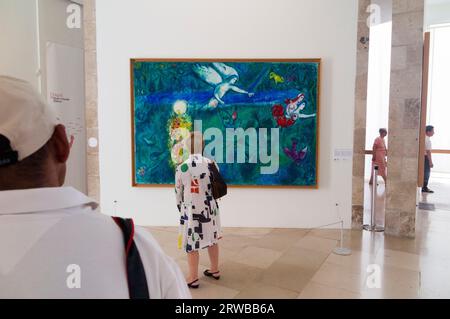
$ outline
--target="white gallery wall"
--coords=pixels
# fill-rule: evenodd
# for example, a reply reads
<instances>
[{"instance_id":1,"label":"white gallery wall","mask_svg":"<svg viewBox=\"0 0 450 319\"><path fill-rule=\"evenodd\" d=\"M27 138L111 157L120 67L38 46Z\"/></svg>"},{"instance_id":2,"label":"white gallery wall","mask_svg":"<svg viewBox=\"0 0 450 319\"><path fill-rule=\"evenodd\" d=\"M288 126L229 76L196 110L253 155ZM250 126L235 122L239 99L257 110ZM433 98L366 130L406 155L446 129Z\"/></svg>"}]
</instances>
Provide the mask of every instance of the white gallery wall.
<instances>
[{"instance_id":1,"label":"white gallery wall","mask_svg":"<svg viewBox=\"0 0 450 319\"><path fill-rule=\"evenodd\" d=\"M231 227L314 227L336 221L342 216L348 228L351 220L352 160L333 161L334 149L351 149L353 144L353 123L356 59L357 17L357 0L351 0L231 0L227 1L205 0L97 0L97 40L101 197L103 213L132 217L141 225L176 225L179 218L175 202L173 188L132 188L131 183L131 165L130 58L323 58L321 88L319 190L288 189L230 188L228 196L220 202L223 226Z\"/></svg>"},{"instance_id":2,"label":"white gallery wall","mask_svg":"<svg viewBox=\"0 0 450 319\"><path fill-rule=\"evenodd\" d=\"M426 32L428 28L433 25L446 24L450 23L450 0L425 0L425 17L424 21L425 25Z\"/></svg>"},{"instance_id":3,"label":"white gallery wall","mask_svg":"<svg viewBox=\"0 0 450 319\"><path fill-rule=\"evenodd\" d=\"M0 0L0 75L6 75L23 79L31 83L56 110L66 128L69 135L75 135L75 140L69 160L66 184L74 187L84 192L86 191L86 141L84 131L84 54L84 38L82 25L78 28L69 28L66 23L69 16L68 7L74 4L71 0ZM49 48L64 46L65 50L72 51L70 55L52 54L52 65L47 65L48 54ZM53 91L64 94L64 98L70 100L70 103L52 103L47 91ZM47 90L49 82L55 84ZM52 70L51 79L48 73L48 69ZM79 20L82 21L82 13Z\"/></svg>"},{"instance_id":4,"label":"white gallery wall","mask_svg":"<svg viewBox=\"0 0 450 319\"><path fill-rule=\"evenodd\" d=\"M433 147L436 149L449 149L450 145L450 139L447 121L449 112L447 100L448 83L450 64L448 60L450 49L450 39L449 35L450 25L450 0L426 0L425 15L425 31L431 32L430 59L429 89L428 96L428 124L434 125L437 133L433 139ZM448 155L442 154L433 154L434 168L432 172L432 179L443 174L447 177L450 172L450 159Z\"/></svg>"},{"instance_id":5,"label":"white gallery wall","mask_svg":"<svg viewBox=\"0 0 450 319\"><path fill-rule=\"evenodd\" d=\"M84 43L83 28L68 28L66 22L69 15L66 8L74 2L67 0L0 0L0 74L12 76L24 79L31 83L46 96L46 47L48 42L60 44L83 49Z\"/></svg>"},{"instance_id":6,"label":"white gallery wall","mask_svg":"<svg viewBox=\"0 0 450 319\"><path fill-rule=\"evenodd\" d=\"M84 37L82 25L81 28L67 28L67 20L72 10L68 14L67 9L69 6L74 4L73 1L67 0L39 0L38 3L39 27L39 44L41 51L40 58L42 85L42 92L47 92L47 65L46 56L47 46L51 43L67 46L73 48L80 49L84 49ZM71 78L75 81L79 81L79 78L67 73L67 78ZM82 9L80 9L80 18L82 22ZM82 72L84 75L84 68ZM67 61L69 64L71 61Z\"/></svg>"},{"instance_id":7,"label":"white gallery wall","mask_svg":"<svg viewBox=\"0 0 450 319\"><path fill-rule=\"evenodd\" d=\"M79 19L80 25L72 24L68 27L67 20L74 21L70 19L75 4L69 0L38 0L39 26L39 44L41 53L40 57L42 90L48 101L55 109L59 118L65 126L67 134L75 138L67 165L66 185L71 186L85 193L87 189L86 166L86 139L84 103L84 35L82 25L82 6L79 6ZM51 96L57 96L57 103ZM62 96L62 101L58 100Z\"/></svg>"},{"instance_id":8,"label":"white gallery wall","mask_svg":"<svg viewBox=\"0 0 450 319\"><path fill-rule=\"evenodd\" d=\"M37 90L40 86L37 74L39 66L39 59L37 41L38 43L37 19L36 2L28 0L0 0L0 75L5 75L24 79L31 83Z\"/></svg>"},{"instance_id":9,"label":"white gallery wall","mask_svg":"<svg viewBox=\"0 0 450 319\"><path fill-rule=\"evenodd\" d=\"M392 30L392 0L372 0L371 3L379 6L380 14L380 19L371 19L369 56L367 102L366 125L366 150L372 150L374 140L379 136L379 128L385 128L389 130L389 117L391 62ZM366 180L370 178L372 167L372 155L365 155L365 174ZM389 135L385 139L388 144Z\"/></svg>"}]
</instances>

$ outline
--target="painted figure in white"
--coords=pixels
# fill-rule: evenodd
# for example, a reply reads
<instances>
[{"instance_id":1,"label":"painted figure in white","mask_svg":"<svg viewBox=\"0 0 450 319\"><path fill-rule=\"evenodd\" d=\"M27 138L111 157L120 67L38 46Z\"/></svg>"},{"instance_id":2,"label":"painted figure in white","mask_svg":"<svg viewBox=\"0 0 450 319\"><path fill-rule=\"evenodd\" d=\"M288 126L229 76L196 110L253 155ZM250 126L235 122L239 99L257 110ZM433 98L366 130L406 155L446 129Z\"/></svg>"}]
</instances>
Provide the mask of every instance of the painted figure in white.
<instances>
[{"instance_id":1,"label":"painted figure in white","mask_svg":"<svg viewBox=\"0 0 450 319\"><path fill-rule=\"evenodd\" d=\"M212 66L207 66L195 64L193 68L195 72L199 75L202 80L214 87L214 96L209 102L208 106L214 108L218 106L219 104L224 105L223 97L231 90L238 93L245 94L251 97L255 94L251 93L244 90L235 85L239 79L239 75L237 71L233 68L223 63L212 63Z\"/></svg>"},{"instance_id":2,"label":"painted figure in white","mask_svg":"<svg viewBox=\"0 0 450 319\"><path fill-rule=\"evenodd\" d=\"M305 97L304 94L299 94L295 99L291 100L290 99L286 100L287 107L286 108L286 118L289 118L295 121L296 121L301 118L307 118L314 117L317 115L315 114L306 115L301 113L304 109L307 103L303 102L303 101Z\"/></svg>"}]
</instances>

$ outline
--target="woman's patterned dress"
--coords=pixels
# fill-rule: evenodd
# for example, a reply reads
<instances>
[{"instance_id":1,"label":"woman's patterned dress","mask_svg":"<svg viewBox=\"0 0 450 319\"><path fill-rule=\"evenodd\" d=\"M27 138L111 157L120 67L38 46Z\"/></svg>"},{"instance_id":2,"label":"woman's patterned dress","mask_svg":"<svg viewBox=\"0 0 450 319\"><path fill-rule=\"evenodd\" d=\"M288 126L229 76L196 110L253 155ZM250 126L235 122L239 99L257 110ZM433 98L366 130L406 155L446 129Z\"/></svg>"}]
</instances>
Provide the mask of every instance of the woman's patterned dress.
<instances>
[{"instance_id":1,"label":"woman's patterned dress","mask_svg":"<svg viewBox=\"0 0 450 319\"><path fill-rule=\"evenodd\" d=\"M211 174L208 165L212 163L217 166L214 162L198 154L193 154L185 162L178 166L176 171L175 190L178 209L180 213L180 223L178 243L178 248L190 252L202 249L216 244L221 237L221 231L218 205L212 194Z\"/></svg>"}]
</instances>

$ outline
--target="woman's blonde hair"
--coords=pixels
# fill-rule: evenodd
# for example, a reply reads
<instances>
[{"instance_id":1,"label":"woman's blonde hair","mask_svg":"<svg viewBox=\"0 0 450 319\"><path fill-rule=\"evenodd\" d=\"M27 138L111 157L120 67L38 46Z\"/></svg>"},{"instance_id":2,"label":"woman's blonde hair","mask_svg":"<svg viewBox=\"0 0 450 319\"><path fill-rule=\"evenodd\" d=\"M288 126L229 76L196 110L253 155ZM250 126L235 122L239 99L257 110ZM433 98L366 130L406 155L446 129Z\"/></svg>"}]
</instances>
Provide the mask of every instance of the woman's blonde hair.
<instances>
[{"instance_id":1,"label":"woman's blonde hair","mask_svg":"<svg viewBox=\"0 0 450 319\"><path fill-rule=\"evenodd\" d=\"M190 149L191 154L203 154L204 146L205 146L203 136L201 132L197 131L192 131L194 132L191 132L189 137L186 140L186 146L189 151Z\"/></svg>"}]
</instances>

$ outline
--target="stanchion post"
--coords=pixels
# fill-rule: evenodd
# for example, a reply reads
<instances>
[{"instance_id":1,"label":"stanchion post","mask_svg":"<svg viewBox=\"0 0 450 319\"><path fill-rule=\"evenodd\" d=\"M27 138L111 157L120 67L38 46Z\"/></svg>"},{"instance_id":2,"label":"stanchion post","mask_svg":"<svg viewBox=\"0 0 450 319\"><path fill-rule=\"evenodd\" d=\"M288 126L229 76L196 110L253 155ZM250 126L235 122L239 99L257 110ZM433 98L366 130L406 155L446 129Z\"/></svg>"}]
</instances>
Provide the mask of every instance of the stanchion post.
<instances>
[{"instance_id":1,"label":"stanchion post","mask_svg":"<svg viewBox=\"0 0 450 319\"><path fill-rule=\"evenodd\" d=\"M343 244L344 240L344 222L345 221L341 220L340 235L340 247L335 248L333 251L335 254L343 256L347 256L351 255L352 251L348 248L344 248Z\"/></svg>"},{"instance_id":2,"label":"stanchion post","mask_svg":"<svg viewBox=\"0 0 450 319\"><path fill-rule=\"evenodd\" d=\"M377 182L378 178L379 168L376 164L373 169L373 183L372 188L371 209L371 213L370 224L363 225L363 229L369 231L381 232L384 231L384 227L378 226L376 226L376 211L377 189Z\"/></svg>"},{"instance_id":3,"label":"stanchion post","mask_svg":"<svg viewBox=\"0 0 450 319\"><path fill-rule=\"evenodd\" d=\"M371 213L371 222L370 226L371 230L374 230L375 226L375 222L376 204L377 193L378 179L378 171L379 167L378 166L374 166L374 172L373 174L374 178L374 182L372 186L372 190Z\"/></svg>"},{"instance_id":4,"label":"stanchion post","mask_svg":"<svg viewBox=\"0 0 450 319\"><path fill-rule=\"evenodd\" d=\"M374 165L372 173L372 182L373 182L372 186L372 190L371 197L372 195L371 202L371 209L370 224L367 224L363 225L363 229L369 231L374 231L375 229L375 218L377 189L378 173L378 166Z\"/></svg>"}]
</instances>

